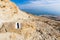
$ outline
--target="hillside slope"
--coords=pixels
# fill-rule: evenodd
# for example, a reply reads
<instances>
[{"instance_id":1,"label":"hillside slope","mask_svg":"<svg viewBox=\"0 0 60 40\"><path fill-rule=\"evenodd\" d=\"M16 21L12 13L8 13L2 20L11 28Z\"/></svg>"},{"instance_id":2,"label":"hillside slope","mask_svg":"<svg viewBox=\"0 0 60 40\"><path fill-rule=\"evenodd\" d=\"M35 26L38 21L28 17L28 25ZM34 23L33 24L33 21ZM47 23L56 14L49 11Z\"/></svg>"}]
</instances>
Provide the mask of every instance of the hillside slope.
<instances>
[{"instance_id":1,"label":"hillside slope","mask_svg":"<svg viewBox=\"0 0 60 40\"><path fill-rule=\"evenodd\" d=\"M29 14L20 10L19 9L16 5L9 0L0 0L0 6L1 4L0 9L0 40L60 40L60 21L53 20L45 17L32 15L33 14Z\"/></svg>"}]
</instances>

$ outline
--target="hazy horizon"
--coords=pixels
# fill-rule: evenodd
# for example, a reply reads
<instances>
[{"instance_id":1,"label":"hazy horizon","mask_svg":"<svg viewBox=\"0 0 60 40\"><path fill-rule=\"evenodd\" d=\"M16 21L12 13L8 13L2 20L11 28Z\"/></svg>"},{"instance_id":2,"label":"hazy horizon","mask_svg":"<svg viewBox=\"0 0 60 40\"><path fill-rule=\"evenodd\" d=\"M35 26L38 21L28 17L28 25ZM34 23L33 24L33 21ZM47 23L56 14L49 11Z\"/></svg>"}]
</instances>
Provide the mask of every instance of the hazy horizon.
<instances>
[{"instance_id":1,"label":"hazy horizon","mask_svg":"<svg viewBox=\"0 0 60 40\"><path fill-rule=\"evenodd\" d=\"M54 16L60 16L60 0L11 0L15 3L16 3L17 6L22 10L29 13L37 15L54 15L52 16L56 15Z\"/></svg>"}]
</instances>

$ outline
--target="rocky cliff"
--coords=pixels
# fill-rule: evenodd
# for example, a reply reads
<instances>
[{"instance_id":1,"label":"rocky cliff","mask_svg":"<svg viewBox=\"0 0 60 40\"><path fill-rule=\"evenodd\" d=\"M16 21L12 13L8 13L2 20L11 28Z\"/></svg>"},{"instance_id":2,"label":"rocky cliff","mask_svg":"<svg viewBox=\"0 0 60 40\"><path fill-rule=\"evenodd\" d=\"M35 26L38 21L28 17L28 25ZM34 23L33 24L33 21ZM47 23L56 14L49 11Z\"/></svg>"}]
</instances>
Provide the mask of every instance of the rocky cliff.
<instances>
[{"instance_id":1,"label":"rocky cliff","mask_svg":"<svg viewBox=\"0 0 60 40\"><path fill-rule=\"evenodd\" d=\"M29 14L20 10L19 9L16 5L9 0L0 0L0 40L60 40L60 21L53 20L46 17L38 16L34 16L36 15Z\"/></svg>"}]
</instances>

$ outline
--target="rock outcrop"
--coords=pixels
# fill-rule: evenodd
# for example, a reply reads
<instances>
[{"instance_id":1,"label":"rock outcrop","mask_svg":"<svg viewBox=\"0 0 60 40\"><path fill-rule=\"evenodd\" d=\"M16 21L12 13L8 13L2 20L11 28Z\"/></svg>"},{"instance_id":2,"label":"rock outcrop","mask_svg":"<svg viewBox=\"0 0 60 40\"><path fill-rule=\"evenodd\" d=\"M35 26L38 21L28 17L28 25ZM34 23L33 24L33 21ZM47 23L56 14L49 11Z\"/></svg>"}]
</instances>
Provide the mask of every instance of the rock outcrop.
<instances>
[{"instance_id":1,"label":"rock outcrop","mask_svg":"<svg viewBox=\"0 0 60 40\"><path fill-rule=\"evenodd\" d=\"M0 6L1 4L0 9L0 40L60 40L60 21L53 20L45 17L39 16L35 16L31 14L29 14L20 10L19 9L16 5L9 0L0 0Z\"/></svg>"}]
</instances>

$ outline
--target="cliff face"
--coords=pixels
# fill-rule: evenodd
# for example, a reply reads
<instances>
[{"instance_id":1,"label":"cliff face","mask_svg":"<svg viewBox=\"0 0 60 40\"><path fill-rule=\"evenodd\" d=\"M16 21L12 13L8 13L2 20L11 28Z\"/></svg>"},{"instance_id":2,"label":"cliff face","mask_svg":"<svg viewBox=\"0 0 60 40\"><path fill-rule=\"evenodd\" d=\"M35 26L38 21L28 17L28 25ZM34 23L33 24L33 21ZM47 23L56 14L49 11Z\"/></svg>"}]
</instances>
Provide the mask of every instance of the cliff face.
<instances>
[{"instance_id":1,"label":"cliff face","mask_svg":"<svg viewBox=\"0 0 60 40\"><path fill-rule=\"evenodd\" d=\"M56 21L45 17L39 16L35 16L27 13L20 10L19 9L16 5L9 0L0 0L0 6L1 4L0 9L0 40L60 40L60 21Z\"/></svg>"}]
</instances>

